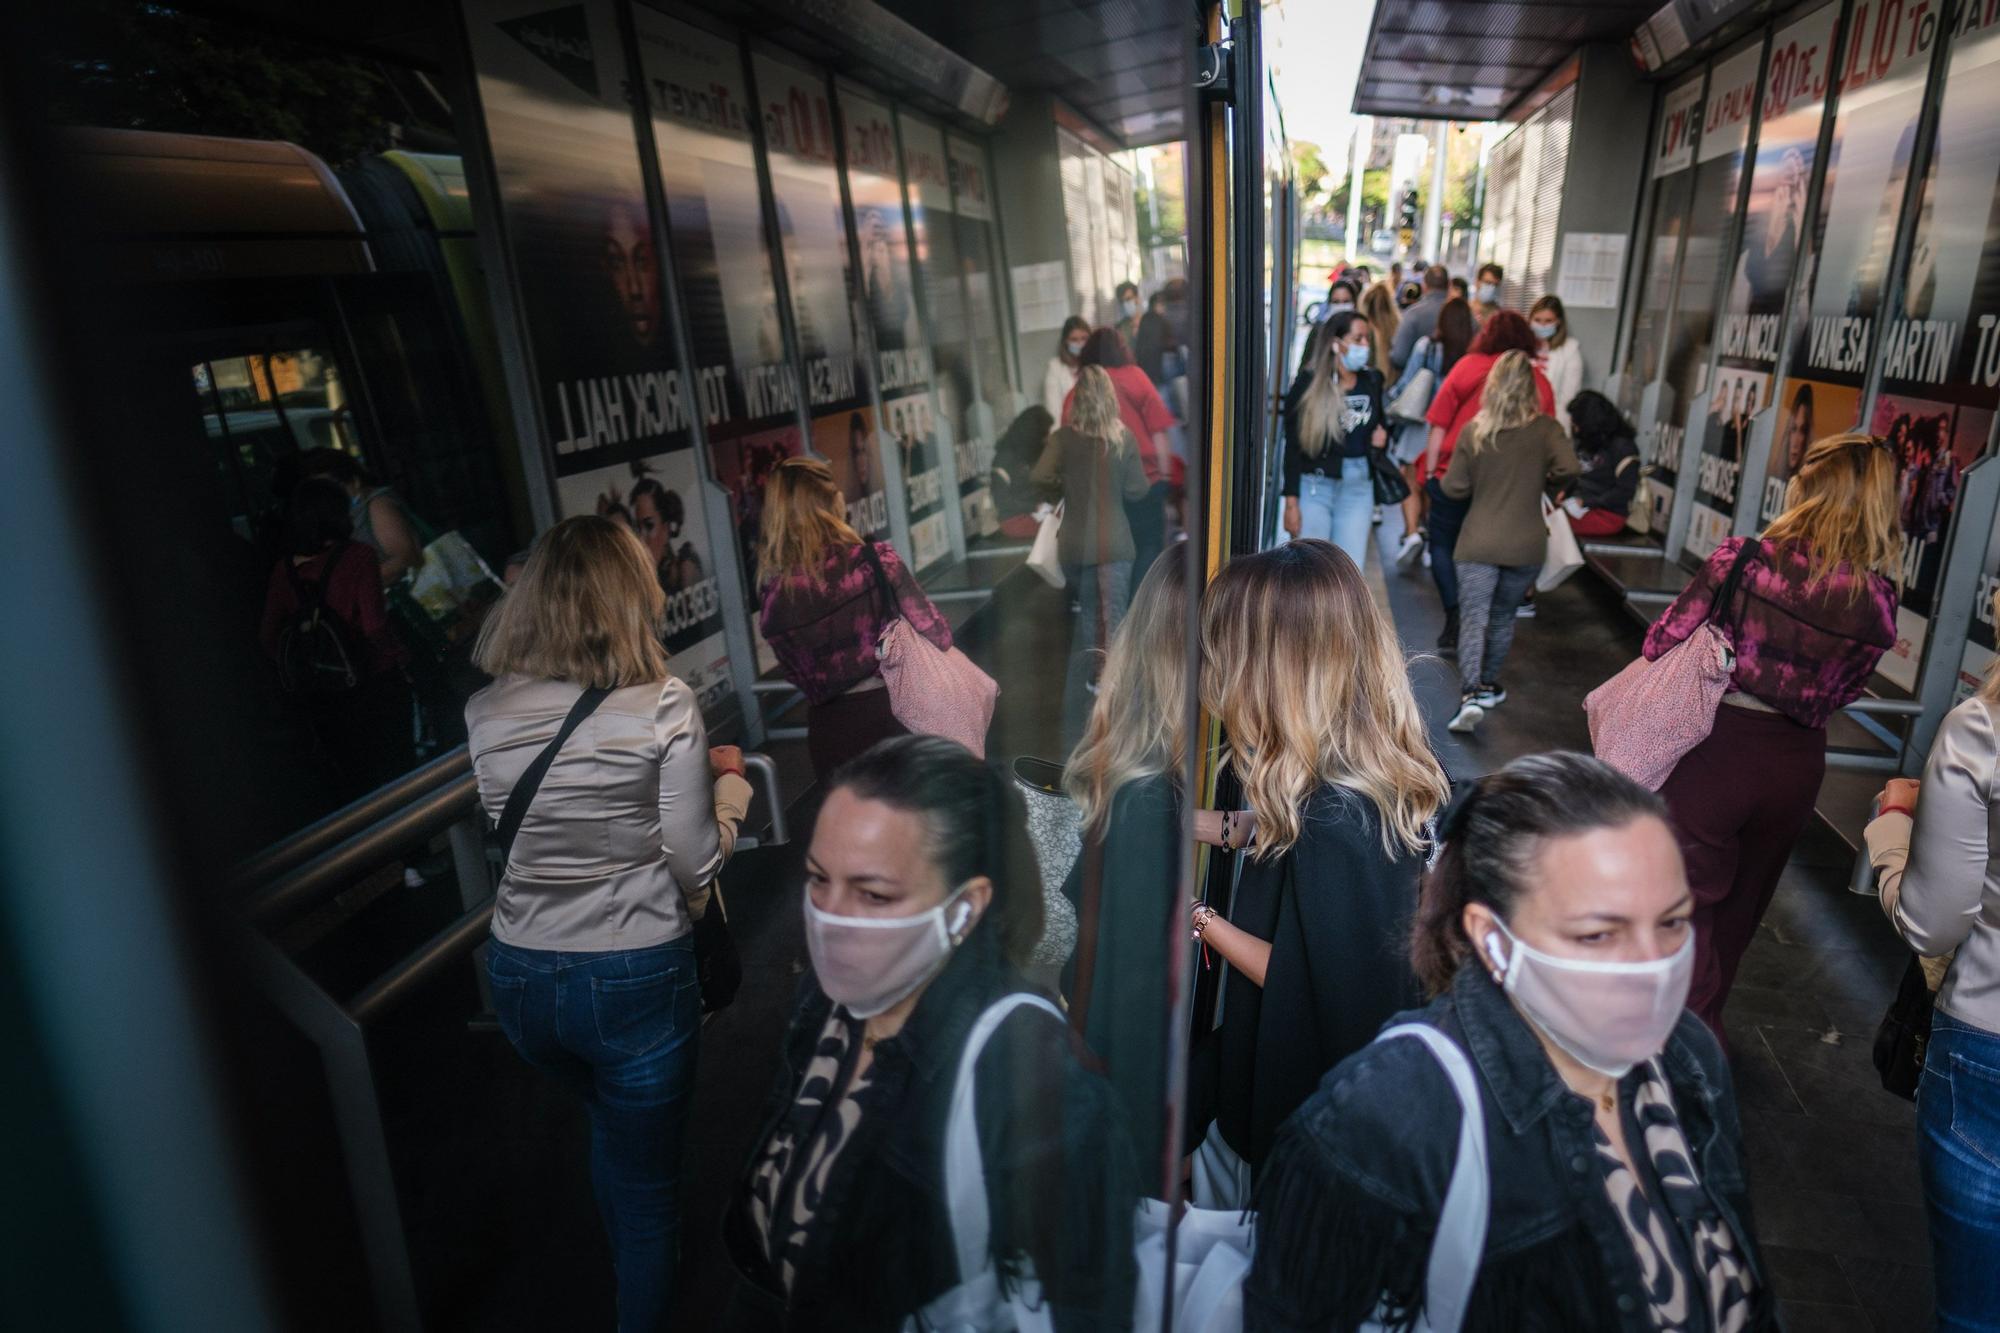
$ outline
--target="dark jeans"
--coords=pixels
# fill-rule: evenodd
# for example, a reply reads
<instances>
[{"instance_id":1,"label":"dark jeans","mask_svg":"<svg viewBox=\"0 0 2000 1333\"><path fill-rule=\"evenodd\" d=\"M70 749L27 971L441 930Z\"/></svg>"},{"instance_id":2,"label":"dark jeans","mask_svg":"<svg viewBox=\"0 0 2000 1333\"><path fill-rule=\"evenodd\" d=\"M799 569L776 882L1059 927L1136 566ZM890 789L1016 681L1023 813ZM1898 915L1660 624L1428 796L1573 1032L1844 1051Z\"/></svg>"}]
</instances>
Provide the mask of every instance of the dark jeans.
<instances>
[{"instance_id":1,"label":"dark jeans","mask_svg":"<svg viewBox=\"0 0 2000 1333\"><path fill-rule=\"evenodd\" d=\"M1125 510L1134 541L1135 553L1129 585L1135 589L1164 547L1166 526L1165 505L1169 487L1164 481L1153 484L1144 497L1125 503Z\"/></svg>"},{"instance_id":2,"label":"dark jeans","mask_svg":"<svg viewBox=\"0 0 2000 1333\"><path fill-rule=\"evenodd\" d=\"M1939 1012L1935 1014L1918 1095L1918 1156L1934 1256L1937 1327L1942 1330L1990 1329L2000 1305L2000 1036Z\"/></svg>"},{"instance_id":3,"label":"dark jeans","mask_svg":"<svg viewBox=\"0 0 2000 1333\"><path fill-rule=\"evenodd\" d=\"M1434 478L1426 483L1426 492L1430 498L1427 526L1432 575L1439 591L1444 609L1448 612L1458 610L1460 603L1459 581L1454 556L1457 539L1470 506L1470 500L1456 500L1445 495L1439 482Z\"/></svg>"},{"instance_id":4,"label":"dark jeans","mask_svg":"<svg viewBox=\"0 0 2000 1333\"><path fill-rule=\"evenodd\" d=\"M807 716L807 744L815 779L824 792L833 773L844 763L866 752L881 740L909 733L894 715L887 687L849 692L810 707Z\"/></svg>"},{"instance_id":5,"label":"dark jeans","mask_svg":"<svg viewBox=\"0 0 2000 1333\"><path fill-rule=\"evenodd\" d=\"M1722 1040L1722 1011L1738 967L1769 904L1796 841L1810 819L1825 770L1825 731L1796 723L1785 716L1725 704L1719 705L1711 734L1683 756L1661 788L1684 856L1687 876L1695 904L1692 919L1696 942L1694 973L1687 1005Z\"/></svg>"},{"instance_id":6,"label":"dark jeans","mask_svg":"<svg viewBox=\"0 0 2000 1333\"><path fill-rule=\"evenodd\" d=\"M632 951L576 952L522 949L491 940L487 959L494 1006L501 1028L522 1057L581 1096L589 1110L592 1129L591 1161L594 1190L615 1263L619 1333L650 1333L668 1326L679 1246L679 1187L683 1138L696 1069L701 1002L691 934L661 945Z\"/></svg>"}]
</instances>

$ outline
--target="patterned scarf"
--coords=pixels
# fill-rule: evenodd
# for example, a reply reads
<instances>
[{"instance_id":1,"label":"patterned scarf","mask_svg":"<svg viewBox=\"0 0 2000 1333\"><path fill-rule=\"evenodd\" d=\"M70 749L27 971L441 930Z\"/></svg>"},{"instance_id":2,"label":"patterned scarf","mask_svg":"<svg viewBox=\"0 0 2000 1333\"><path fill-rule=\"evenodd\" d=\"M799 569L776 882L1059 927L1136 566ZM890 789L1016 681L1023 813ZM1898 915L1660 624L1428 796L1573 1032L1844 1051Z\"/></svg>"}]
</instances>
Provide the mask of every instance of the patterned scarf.
<instances>
[{"instance_id":1,"label":"patterned scarf","mask_svg":"<svg viewBox=\"0 0 2000 1333\"><path fill-rule=\"evenodd\" d=\"M1643 1066L1633 1100L1633 1118L1662 1197L1650 1200L1600 1127L1594 1129L1606 1191L1628 1234L1639 1261L1654 1328L1679 1333L1706 1328L1718 1333L1736 1333L1750 1324L1754 1283L1746 1257L1702 1186L1658 1059ZM1691 1256L1693 1274L1683 1266Z\"/></svg>"}]
</instances>

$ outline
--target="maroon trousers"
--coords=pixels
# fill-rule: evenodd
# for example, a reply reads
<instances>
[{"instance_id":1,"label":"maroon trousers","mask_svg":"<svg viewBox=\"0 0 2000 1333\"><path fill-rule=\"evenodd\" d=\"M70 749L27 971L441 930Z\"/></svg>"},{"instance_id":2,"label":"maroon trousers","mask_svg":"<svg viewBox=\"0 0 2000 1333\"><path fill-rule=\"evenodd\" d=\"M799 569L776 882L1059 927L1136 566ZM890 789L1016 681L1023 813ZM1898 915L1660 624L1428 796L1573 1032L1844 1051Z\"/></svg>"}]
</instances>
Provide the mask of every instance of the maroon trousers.
<instances>
[{"instance_id":1,"label":"maroon trousers","mask_svg":"<svg viewBox=\"0 0 2000 1333\"><path fill-rule=\"evenodd\" d=\"M1779 715L1723 704L1711 735L1682 758L1662 788L1684 857L1694 902L1695 972L1687 1005L1721 1038L1721 1013L1739 964L1769 903L1793 848L1811 816L1825 768L1825 732Z\"/></svg>"},{"instance_id":2,"label":"maroon trousers","mask_svg":"<svg viewBox=\"0 0 2000 1333\"><path fill-rule=\"evenodd\" d=\"M864 753L876 743L887 738L908 734L907 729L894 717L887 688L846 693L809 708L807 719L807 746L816 781L823 793L833 773L844 763Z\"/></svg>"}]
</instances>

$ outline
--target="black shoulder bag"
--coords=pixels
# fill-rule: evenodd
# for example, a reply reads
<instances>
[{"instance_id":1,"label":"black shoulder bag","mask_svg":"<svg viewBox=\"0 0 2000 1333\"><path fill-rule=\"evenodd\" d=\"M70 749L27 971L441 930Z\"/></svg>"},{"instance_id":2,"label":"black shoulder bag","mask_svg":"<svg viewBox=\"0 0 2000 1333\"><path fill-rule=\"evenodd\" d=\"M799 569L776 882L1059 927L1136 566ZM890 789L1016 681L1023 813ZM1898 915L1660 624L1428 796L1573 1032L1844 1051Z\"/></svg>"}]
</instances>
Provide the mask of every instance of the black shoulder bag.
<instances>
[{"instance_id":1,"label":"black shoulder bag","mask_svg":"<svg viewBox=\"0 0 2000 1333\"><path fill-rule=\"evenodd\" d=\"M583 691L564 720L556 735L522 774L511 791L500 818L487 832L487 843L497 854L497 860L503 875L511 859L511 850L527 812L556 756L573 732L599 707L610 691L603 688L591 688Z\"/></svg>"},{"instance_id":2,"label":"black shoulder bag","mask_svg":"<svg viewBox=\"0 0 2000 1333\"><path fill-rule=\"evenodd\" d=\"M1932 1027L1935 999L1918 957L1911 955L1896 994L1879 1025L1872 1048L1872 1060L1885 1090L1911 1101L1916 1098Z\"/></svg>"}]
</instances>

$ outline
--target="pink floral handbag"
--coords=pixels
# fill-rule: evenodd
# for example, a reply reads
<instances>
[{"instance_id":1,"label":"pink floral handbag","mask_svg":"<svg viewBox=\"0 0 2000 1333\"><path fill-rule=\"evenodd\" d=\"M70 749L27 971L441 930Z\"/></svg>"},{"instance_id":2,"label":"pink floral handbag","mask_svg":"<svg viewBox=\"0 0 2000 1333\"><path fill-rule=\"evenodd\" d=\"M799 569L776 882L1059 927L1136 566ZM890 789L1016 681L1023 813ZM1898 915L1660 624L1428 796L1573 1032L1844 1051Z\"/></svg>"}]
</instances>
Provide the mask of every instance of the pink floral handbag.
<instances>
[{"instance_id":1,"label":"pink floral handbag","mask_svg":"<svg viewBox=\"0 0 2000 1333\"><path fill-rule=\"evenodd\" d=\"M892 714L913 733L936 735L956 741L983 760L986 736L995 708L1000 686L957 648L939 649L902 615L900 602L870 542L862 546L874 570L884 602L885 625L877 645L879 667L887 688Z\"/></svg>"},{"instance_id":2,"label":"pink floral handbag","mask_svg":"<svg viewBox=\"0 0 2000 1333\"><path fill-rule=\"evenodd\" d=\"M1717 621L1733 602L1747 563L1761 545L1755 540L1746 541L1714 598L1707 618L1684 639L1652 662L1640 657L1585 697L1584 704L1595 756L1656 792L1671 774L1680 760L1711 733L1719 704L1729 689L1736 658L1730 635Z\"/></svg>"}]
</instances>

